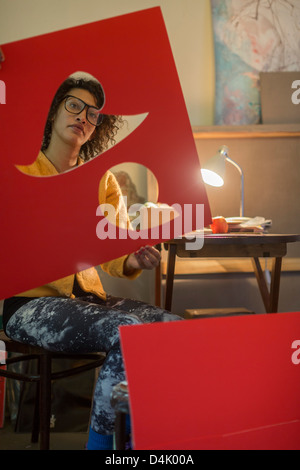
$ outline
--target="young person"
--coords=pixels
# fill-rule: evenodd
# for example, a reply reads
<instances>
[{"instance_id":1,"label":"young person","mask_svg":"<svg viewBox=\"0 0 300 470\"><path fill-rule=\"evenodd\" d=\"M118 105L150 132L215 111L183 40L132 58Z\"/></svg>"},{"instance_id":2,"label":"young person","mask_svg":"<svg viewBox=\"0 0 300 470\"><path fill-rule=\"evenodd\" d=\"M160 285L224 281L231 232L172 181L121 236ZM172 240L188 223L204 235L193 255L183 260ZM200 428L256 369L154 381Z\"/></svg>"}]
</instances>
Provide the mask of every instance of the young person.
<instances>
[{"instance_id":1,"label":"young person","mask_svg":"<svg viewBox=\"0 0 300 470\"><path fill-rule=\"evenodd\" d=\"M125 379L124 369L120 345L119 326L139 324L145 322L172 321L181 319L157 307L134 300L113 297L106 294L95 267L83 271L20 294L4 301L3 324L7 335L15 340L43 347L51 351L75 353L95 352L106 351L106 359L101 369L94 391L91 425L87 449L112 449L115 415L110 403L110 397L113 386ZM52 102L48 116L41 150L35 162L27 167L18 167L25 173L38 176L50 176L71 170L103 151L113 139L122 122L121 117L101 115L105 97L101 84L91 76L80 78L71 76L60 86ZM154 247L146 246L136 253L127 255L103 264L102 268L111 275L133 279L137 277L143 269L154 269L160 261L160 254ZM99 203L111 203L118 209L121 192L113 173L107 172L101 181L99 193Z\"/></svg>"}]
</instances>

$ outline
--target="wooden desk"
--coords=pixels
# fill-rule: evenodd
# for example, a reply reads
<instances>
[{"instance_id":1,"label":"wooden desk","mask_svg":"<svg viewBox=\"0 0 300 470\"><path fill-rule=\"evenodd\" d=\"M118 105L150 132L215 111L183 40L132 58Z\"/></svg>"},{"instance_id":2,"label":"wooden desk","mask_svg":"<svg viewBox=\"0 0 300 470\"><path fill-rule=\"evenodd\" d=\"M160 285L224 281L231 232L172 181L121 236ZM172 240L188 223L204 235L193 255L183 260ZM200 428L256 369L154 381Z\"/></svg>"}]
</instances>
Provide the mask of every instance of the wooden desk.
<instances>
[{"instance_id":1,"label":"wooden desk","mask_svg":"<svg viewBox=\"0 0 300 470\"><path fill-rule=\"evenodd\" d=\"M278 305L280 281L282 258L287 254L287 244L290 243L300 241L300 235L292 234L230 233L228 234L204 235L204 246L199 250L190 250L186 249L186 242L192 242L190 238L175 239L164 243L165 248L168 250L168 255L166 279L165 308L170 311L172 306L172 300L174 276L176 257L197 258L215 258L234 257L232 258L244 257L251 258L258 285L264 304L267 313L276 313L278 310ZM271 283L269 290L259 258L273 258L272 264Z\"/></svg>"}]
</instances>

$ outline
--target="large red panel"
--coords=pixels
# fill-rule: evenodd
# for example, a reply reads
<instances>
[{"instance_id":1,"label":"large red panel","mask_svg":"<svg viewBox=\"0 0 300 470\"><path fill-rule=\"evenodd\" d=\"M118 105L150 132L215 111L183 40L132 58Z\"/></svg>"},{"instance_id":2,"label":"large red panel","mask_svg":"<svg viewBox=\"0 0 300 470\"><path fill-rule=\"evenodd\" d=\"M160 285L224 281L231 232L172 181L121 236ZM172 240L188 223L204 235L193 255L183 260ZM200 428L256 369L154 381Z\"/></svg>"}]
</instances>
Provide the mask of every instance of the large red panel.
<instances>
[{"instance_id":1,"label":"large red panel","mask_svg":"<svg viewBox=\"0 0 300 470\"><path fill-rule=\"evenodd\" d=\"M151 9L3 45L6 59L0 72L0 79L6 83L6 104L0 106L1 154L2 169L0 178L1 224L1 261L0 298L4 298L133 251L152 240L133 240L129 237L124 240L99 240L96 235L96 226L100 219L96 215L98 188L101 177L106 170L119 163L129 161L144 164L155 174L159 184L159 201L171 204L205 204L205 224L210 223L210 212L200 174L198 157L175 65L160 8ZM103 113L128 115L150 113L136 131L112 149L83 166L66 174L43 178L24 175L16 168L16 164L27 165L35 160L39 150L48 109L57 87L70 74L79 70L89 72L102 82L107 98Z\"/></svg>"},{"instance_id":2,"label":"large red panel","mask_svg":"<svg viewBox=\"0 0 300 470\"><path fill-rule=\"evenodd\" d=\"M300 313L284 313L195 320L167 323L121 327L121 338L129 389L135 449L300 449Z\"/></svg>"}]
</instances>

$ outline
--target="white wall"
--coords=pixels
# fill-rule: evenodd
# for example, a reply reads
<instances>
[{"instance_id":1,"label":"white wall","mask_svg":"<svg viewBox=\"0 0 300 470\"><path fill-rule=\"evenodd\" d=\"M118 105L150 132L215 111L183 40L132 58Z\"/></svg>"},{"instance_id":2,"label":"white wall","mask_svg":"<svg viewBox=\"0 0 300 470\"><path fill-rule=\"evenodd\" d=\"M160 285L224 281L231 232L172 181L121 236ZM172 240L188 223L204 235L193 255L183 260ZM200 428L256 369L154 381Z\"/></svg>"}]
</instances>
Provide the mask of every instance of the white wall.
<instances>
[{"instance_id":1,"label":"white wall","mask_svg":"<svg viewBox=\"0 0 300 470\"><path fill-rule=\"evenodd\" d=\"M17 40L71 27L160 5L164 17L190 119L191 125L196 126L213 124L214 80L214 65L212 27L209 0L48 0L0 0L0 45ZM30 51L28 51L28 64L30 65Z\"/></svg>"}]
</instances>

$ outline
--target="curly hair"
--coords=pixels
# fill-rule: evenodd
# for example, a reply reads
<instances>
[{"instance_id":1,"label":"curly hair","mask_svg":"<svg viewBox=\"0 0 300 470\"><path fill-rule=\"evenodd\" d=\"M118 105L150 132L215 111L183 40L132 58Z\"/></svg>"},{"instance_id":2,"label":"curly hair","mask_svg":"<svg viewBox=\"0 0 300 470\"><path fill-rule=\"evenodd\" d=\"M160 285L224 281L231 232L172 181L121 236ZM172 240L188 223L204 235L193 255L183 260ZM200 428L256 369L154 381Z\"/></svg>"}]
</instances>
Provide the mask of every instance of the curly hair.
<instances>
[{"instance_id":1,"label":"curly hair","mask_svg":"<svg viewBox=\"0 0 300 470\"><path fill-rule=\"evenodd\" d=\"M74 88L81 88L87 90L95 97L98 109L100 109L104 106L105 97L103 89L101 85L96 79L90 78L77 78L69 77L61 84L56 93L51 104L45 127L41 149L43 151L47 149L51 140L52 128L52 123L59 106L70 90ZM87 161L99 154L108 148L109 144L114 144L115 142L114 137L123 124L123 120L121 116L111 115L105 115L104 113L101 125L96 127L91 140L87 141L80 149L80 157L85 161Z\"/></svg>"}]
</instances>

